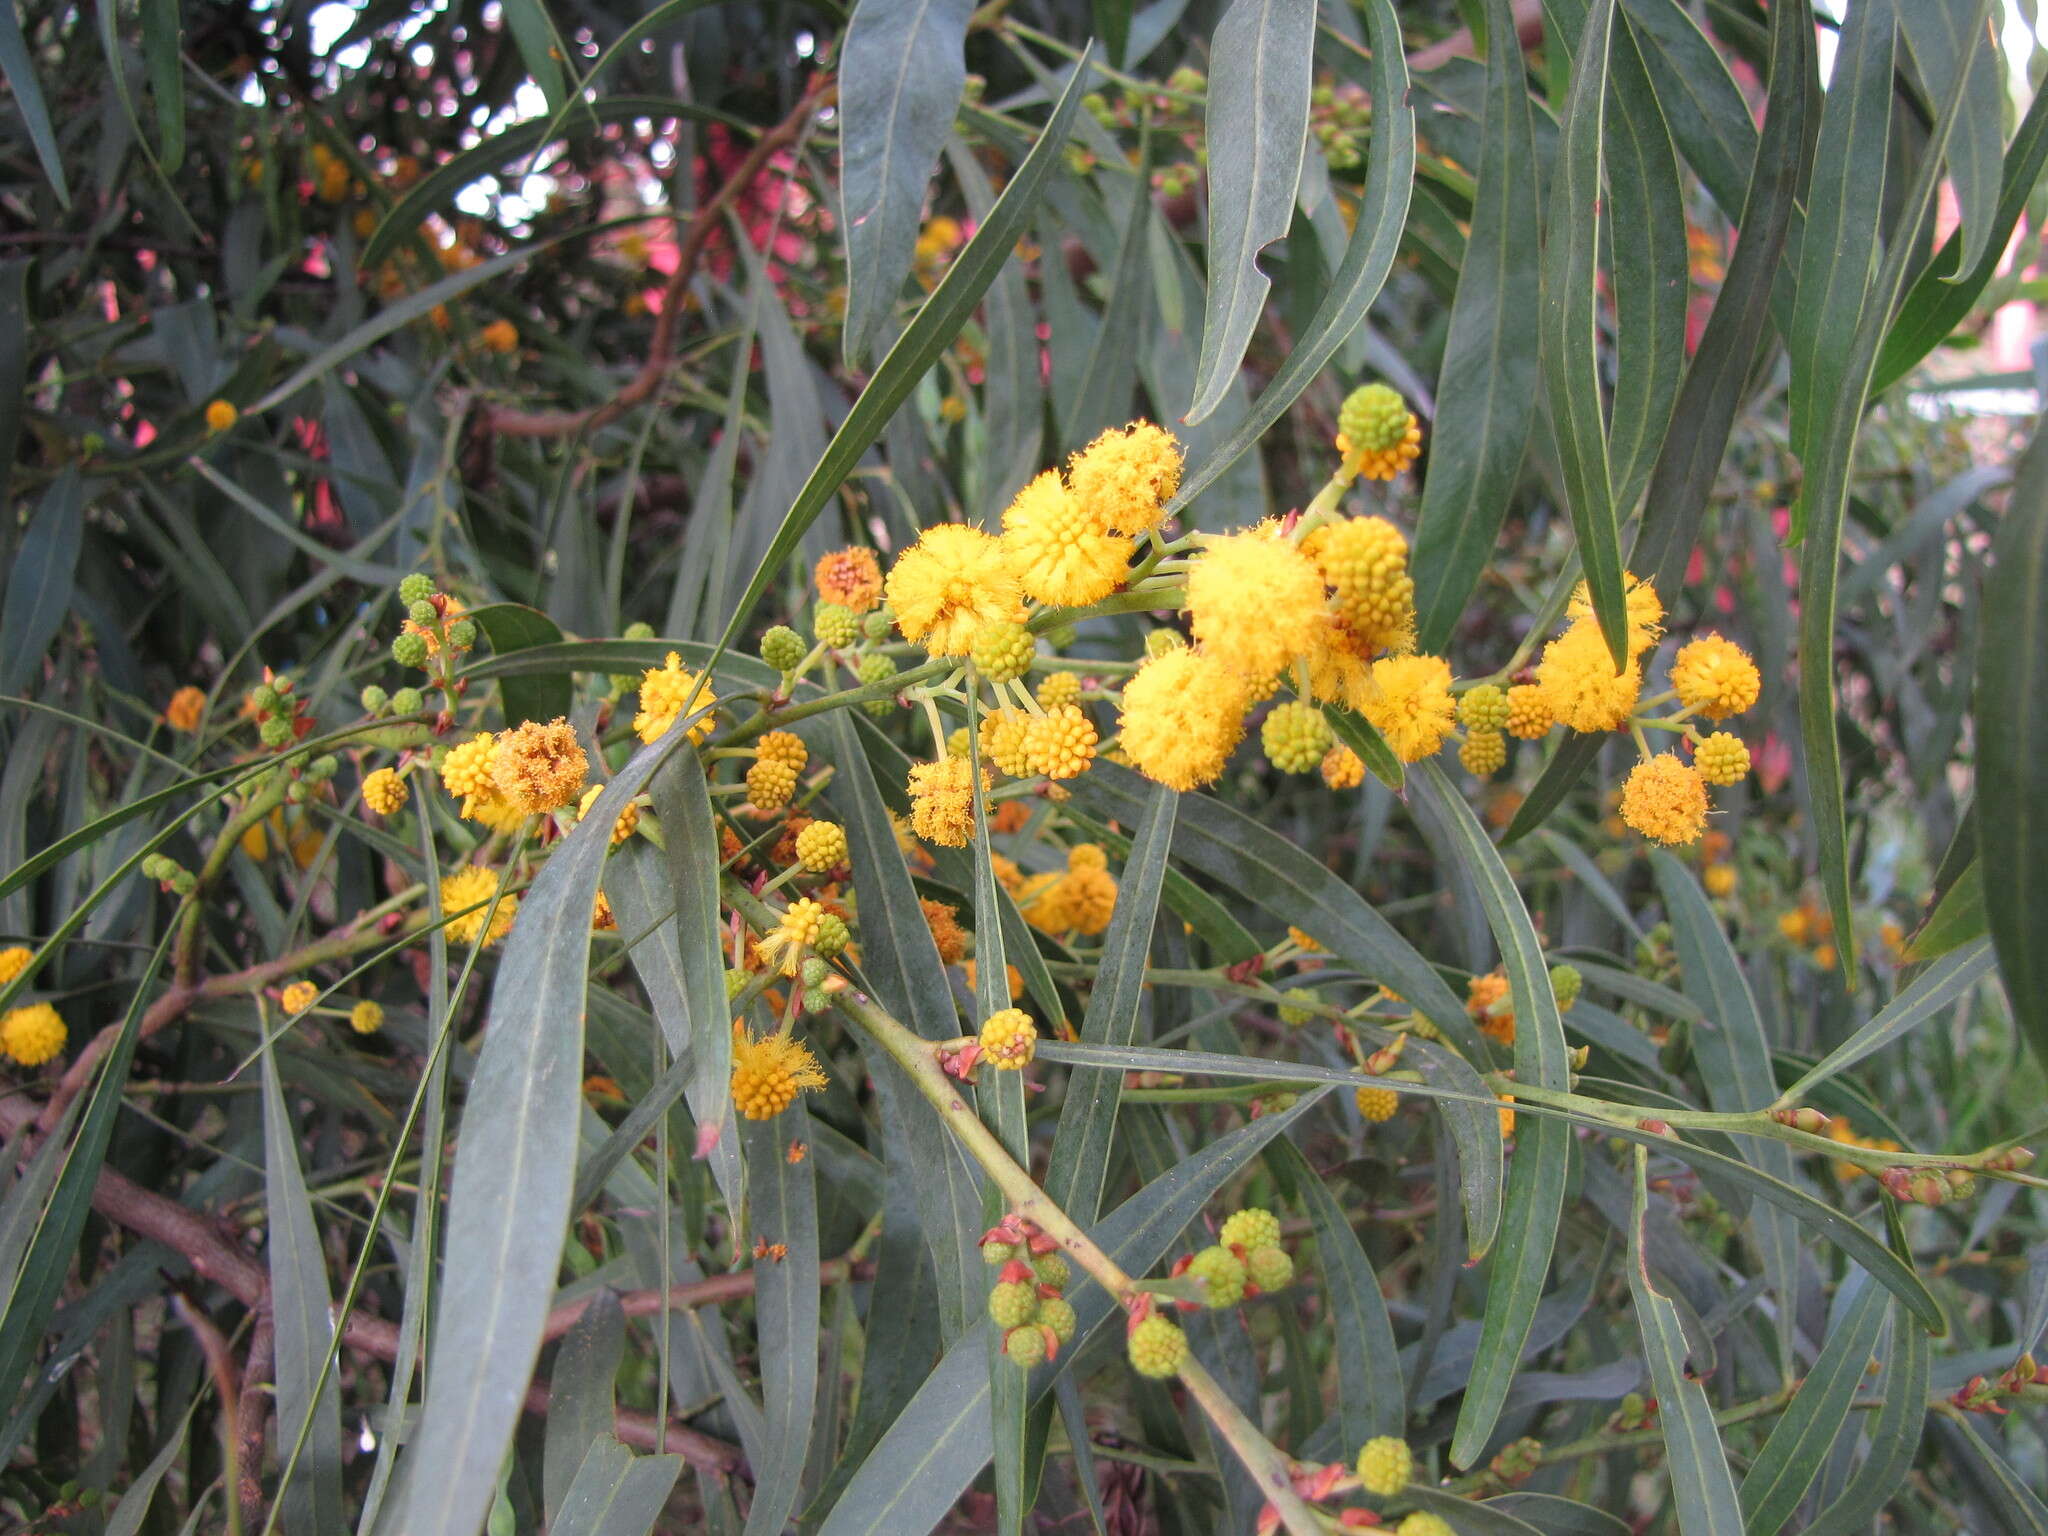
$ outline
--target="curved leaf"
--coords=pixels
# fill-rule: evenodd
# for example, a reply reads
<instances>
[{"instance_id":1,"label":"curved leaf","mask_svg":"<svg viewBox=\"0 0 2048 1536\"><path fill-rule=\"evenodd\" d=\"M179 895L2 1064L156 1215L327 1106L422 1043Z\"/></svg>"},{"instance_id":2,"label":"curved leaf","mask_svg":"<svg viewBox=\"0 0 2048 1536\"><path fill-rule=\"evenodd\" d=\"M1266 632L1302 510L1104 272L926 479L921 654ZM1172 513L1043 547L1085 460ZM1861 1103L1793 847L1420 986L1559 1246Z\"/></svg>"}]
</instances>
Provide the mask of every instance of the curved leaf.
<instances>
[{"instance_id":1,"label":"curved leaf","mask_svg":"<svg viewBox=\"0 0 2048 1536\"><path fill-rule=\"evenodd\" d=\"M1536 159L1526 69L1507 0L1487 0L1487 85L1475 195L1466 249L1450 311L1444 361L1438 378L1436 428L1417 526L1413 559L1419 647L1428 652L1442 651L1494 550L1532 424L1537 396L1538 242L1529 237L1538 226Z\"/></svg>"},{"instance_id":2,"label":"curved leaf","mask_svg":"<svg viewBox=\"0 0 2048 1536\"><path fill-rule=\"evenodd\" d=\"M1909 1473L1920 1449L1931 1372L1932 1346L1927 1334L1909 1324L1903 1307L1893 1305L1889 1327L1890 1343L1878 1381L1885 1400L1870 1431L1869 1451L1845 1492L1806 1528L1805 1536L1849 1536L1867 1530L1872 1519L1882 1510Z\"/></svg>"},{"instance_id":3,"label":"curved leaf","mask_svg":"<svg viewBox=\"0 0 2048 1536\"><path fill-rule=\"evenodd\" d=\"M1208 177L1208 276L1201 350L1187 420L1198 423L1227 397L1266 301L1270 283L1257 264L1263 249L1285 236L1292 221L1307 140L1316 20L1315 0L1230 0L1212 37L1205 128Z\"/></svg>"},{"instance_id":4,"label":"curved leaf","mask_svg":"<svg viewBox=\"0 0 2048 1536\"><path fill-rule=\"evenodd\" d=\"M952 126L965 82L964 42L972 0L859 0L844 40L840 73L841 165L840 186L848 285L843 342L848 365L859 366L887 324L911 266L928 185Z\"/></svg>"},{"instance_id":5,"label":"curved leaf","mask_svg":"<svg viewBox=\"0 0 2048 1536\"><path fill-rule=\"evenodd\" d=\"M1797 1104L1813 1088L1897 1041L1933 1014L1954 1004L1990 972L1993 958L1989 941L1981 938L1945 954L1914 978L1910 986L1780 1095L1779 1102Z\"/></svg>"},{"instance_id":6,"label":"curved leaf","mask_svg":"<svg viewBox=\"0 0 2048 1536\"><path fill-rule=\"evenodd\" d=\"M489 604L471 611L470 616L489 638L494 654L502 656L533 647L562 644L564 637L560 627L544 613L518 603ZM547 721L568 715L573 699L573 683L568 673L507 673L500 682L505 717L509 726L532 720Z\"/></svg>"}]
</instances>

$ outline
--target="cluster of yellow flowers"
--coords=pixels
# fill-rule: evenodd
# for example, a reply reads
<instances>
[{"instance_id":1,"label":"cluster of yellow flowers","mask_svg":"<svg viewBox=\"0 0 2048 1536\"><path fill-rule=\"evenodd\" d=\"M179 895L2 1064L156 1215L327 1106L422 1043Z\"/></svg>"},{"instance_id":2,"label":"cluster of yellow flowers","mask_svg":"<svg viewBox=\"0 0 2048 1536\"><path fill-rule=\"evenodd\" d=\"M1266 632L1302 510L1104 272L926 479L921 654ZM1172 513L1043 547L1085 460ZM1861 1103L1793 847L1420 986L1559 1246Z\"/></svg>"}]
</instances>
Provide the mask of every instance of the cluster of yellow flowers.
<instances>
[{"instance_id":1,"label":"cluster of yellow flowers","mask_svg":"<svg viewBox=\"0 0 2048 1536\"><path fill-rule=\"evenodd\" d=\"M53 1005L39 1001L11 1009L0 1015L0 1053L22 1066L37 1067L53 1059L63 1051L68 1033L63 1019ZM0 952L0 987L11 983L25 971L33 957L26 947L12 946Z\"/></svg>"}]
</instances>

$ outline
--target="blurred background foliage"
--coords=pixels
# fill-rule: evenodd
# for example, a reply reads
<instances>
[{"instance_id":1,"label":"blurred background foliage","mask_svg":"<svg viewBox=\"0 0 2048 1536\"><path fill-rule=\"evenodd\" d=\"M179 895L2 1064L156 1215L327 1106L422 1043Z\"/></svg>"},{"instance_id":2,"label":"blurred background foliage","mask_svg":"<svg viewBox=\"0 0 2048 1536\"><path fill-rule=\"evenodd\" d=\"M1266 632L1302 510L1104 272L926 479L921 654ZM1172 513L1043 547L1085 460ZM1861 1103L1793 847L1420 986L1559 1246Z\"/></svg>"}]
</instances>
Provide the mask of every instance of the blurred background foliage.
<instances>
[{"instance_id":1,"label":"blurred background foliage","mask_svg":"<svg viewBox=\"0 0 2048 1536\"><path fill-rule=\"evenodd\" d=\"M2048 462L2020 458L2041 398L2030 342L2043 214L2033 3L1817 6L1791 129L1765 105L1774 18L1752 0L1403 4L1404 93L1376 100L1393 53L1374 6L1230 5L1297 88L1262 97L1211 44L1232 19L1206 0L899 4L287 3L26 0L0 18L0 738L0 941L39 955L9 999L55 1002L71 1031L67 1057L9 1070L0 1230L0 1512L37 1532L401 1528L388 1487L430 1306L461 1310L479 1283L434 1222L498 959L399 919L403 896L478 842L444 807L393 823L361 817L363 686L397 687L398 580L421 569L481 617L463 717L606 712L670 643L737 641L719 688L763 685L746 652L769 623L808 624L811 564L849 542L891 551L948 517L989 522L1026 478L1135 414L1176 426L1194 471L1183 526L1221 530L1304 505L1330 474L1337 406L1358 379L1390 381L1425 422L1425 461L1371 502L1414 536L1426 640L1478 676L1548 627L1594 546L1574 530L1574 453L1538 303L1538 247L1586 246L1587 381L1611 395L1612 554L1638 527L1676 633L1717 627L1758 657L1765 691L1746 724L1755 766L1700 849L1653 862L1615 816L1624 740L1572 775L1530 745L1469 794L1548 956L1586 977L1566 1030L1616 1103L1734 1108L1714 1038L1745 983L1778 1088L1877 1019L1903 1027L1808 1101L1867 1139L1957 1155L2040 1134L2048 857L2040 546ZM1855 1166L1701 1137L1835 1206L1915 1269L1949 1322L1932 1346L1835 1243L1679 1157L1653 1156L1646 1216L1596 1137L1577 1158L1526 1352L1483 1332L1490 1269L1464 1267L1459 1164L1433 1111L1367 1127L1344 1094L1306 1102L1277 1136L1258 1099L1134 1076L1103 1170L1106 1208L1140 1189L1180 1215L1149 1253L1171 1257L1209 1192L1281 1208L1305 1281L1196 1342L1266 1434L1303 1460L1347 1461L1365 1421L1408 1435L1457 1532L2048 1530L2042 1391L2006 1377L2048 1323L2048 1248L2039 1193L2010 1181L1938 1208L1897 1202ZM989 1443L941 1435L925 1376L957 1333L918 1254L909 1102L880 1108L851 1049L806 1121L813 1178L736 1210L699 1144L659 980L611 934L592 958L569 1240L535 1229L552 1393L484 1494L494 1530L991 1529ZM1303 849L1463 991L1502 960L1490 865L1377 779L1337 794L1244 752L1213 791L1225 853L1171 863L1152 964L1194 979L1132 1002L1136 1040L1343 1069L1323 1035L1281 1024L1272 989L1305 979L1348 1007L1380 976L1284 938L1335 910L1255 835ZM1244 1530L1260 1502L1200 1414L1085 1347L1061 1376L1059 1426L1033 1409L1034 1529ZM1735 1510L1688 1503L1702 1447L1667 1439L1654 1407L1652 1267L1735 1471L1773 1471ZM260 757L247 695L288 677L303 734L336 743L338 771L257 812L222 791ZM1610 23L1604 219L1573 243L1572 90L1588 16ZM894 793L923 727L910 712L838 733L835 795ZM1002 245L973 246L1092 39L1096 73ZM764 1211L809 1228L789 1262L823 1289L811 1312L755 1296ZM1927 1401L1793 1394L1843 1338ZM1734 231L1777 174L1807 238L1745 273ZM1151 626L1133 614L1057 636L1070 668L1115 680ZM1061 1012L1082 1019L1104 955L1038 938ZM1133 792L1074 807L1123 865L1147 804ZM1468 1378L1522 1373L1452 1464ZM954 858L900 886L975 914L971 863ZM1390 269L1339 326L1326 306L1382 234ZM144 854L210 870L205 904L135 872ZM521 1396L532 1361L427 1361ZM281 1028L278 989L307 973L324 989L315 1015ZM354 1315L322 1388L326 1306L348 1290ZM688 1426L680 1463L647 1453L664 1417ZM787 1125L746 1166L796 1166ZM1224 195L1271 158L1286 186ZM1030 1116L1041 1167L1062 1095ZM1851 89L1884 126L1846 128Z\"/></svg>"}]
</instances>

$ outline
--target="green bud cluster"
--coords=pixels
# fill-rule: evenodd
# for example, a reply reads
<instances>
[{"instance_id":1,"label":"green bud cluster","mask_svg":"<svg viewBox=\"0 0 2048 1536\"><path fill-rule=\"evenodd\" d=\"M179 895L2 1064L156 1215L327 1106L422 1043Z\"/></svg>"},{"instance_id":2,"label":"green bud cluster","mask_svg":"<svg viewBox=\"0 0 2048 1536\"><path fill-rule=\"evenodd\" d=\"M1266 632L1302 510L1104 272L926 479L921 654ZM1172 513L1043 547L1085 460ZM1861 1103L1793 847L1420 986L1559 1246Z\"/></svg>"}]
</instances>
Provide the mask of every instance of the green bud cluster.
<instances>
[{"instance_id":1,"label":"green bud cluster","mask_svg":"<svg viewBox=\"0 0 2048 1536\"><path fill-rule=\"evenodd\" d=\"M764 662L783 675L793 672L802 662L809 650L800 635L788 626L777 625L764 632L759 645L759 655Z\"/></svg>"},{"instance_id":2,"label":"green bud cluster","mask_svg":"<svg viewBox=\"0 0 2048 1536\"><path fill-rule=\"evenodd\" d=\"M852 647L860 639L861 629L859 617L841 604L820 602L816 607L813 617L813 634L820 643L836 648Z\"/></svg>"}]
</instances>

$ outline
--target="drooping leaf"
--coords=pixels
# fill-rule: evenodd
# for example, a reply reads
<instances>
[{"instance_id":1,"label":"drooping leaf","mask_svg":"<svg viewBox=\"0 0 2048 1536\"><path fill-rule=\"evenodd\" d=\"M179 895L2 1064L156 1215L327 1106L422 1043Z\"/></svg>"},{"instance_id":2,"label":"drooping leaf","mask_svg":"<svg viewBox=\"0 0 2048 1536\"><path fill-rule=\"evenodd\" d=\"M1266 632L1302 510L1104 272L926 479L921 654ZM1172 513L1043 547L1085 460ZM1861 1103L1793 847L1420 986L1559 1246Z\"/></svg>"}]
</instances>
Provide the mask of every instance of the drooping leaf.
<instances>
[{"instance_id":1,"label":"drooping leaf","mask_svg":"<svg viewBox=\"0 0 2048 1536\"><path fill-rule=\"evenodd\" d=\"M971 0L858 0L844 40L840 73L841 165L840 187L848 284L843 338L848 365L858 366L882 334L910 270L929 183L952 126L965 82L964 42Z\"/></svg>"},{"instance_id":2,"label":"drooping leaf","mask_svg":"<svg viewBox=\"0 0 2048 1536\"><path fill-rule=\"evenodd\" d=\"M1285 236L1292 221L1307 140L1316 20L1314 0L1230 0L1213 33L1204 134L1208 153L1208 278L1201 352L1186 419L1199 422L1219 406L1232 385L1266 301L1271 282L1257 264L1264 248Z\"/></svg>"},{"instance_id":3,"label":"drooping leaf","mask_svg":"<svg viewBox=\"0 0 2048 1536\"><path fill-rule=\"evenodd\" d=\"M475 608L469 615L491 642L493 652L501 656L532 647L561 644L565 638L559 626L546 615L530 607L512 603L498 603ZM568 715L573 698L573 681L566 672L557 674L506 674L500 683L507 725L537 720L544 722Z\"/></svg>"},{"instance_id":4,"label":"drooping leaf","mask_svg":"<svg viewBox=\"0 0 2048 1536\"><path fill-rule=\"evenodd\" d=\"M1525 68L1507 0L1487 0L1487 86L1475 199L1437 386L1437 423L1417 526L1413 561L1418 645L1428 653L1442 650L1494 550L1532 423L1537 395L1538 243L1528 237L1538 221L1534 139Z\"/></svg>"},{"instance_id":5,"label":"drooping leaf","mask_svg":"<svg viewBox=\"0 0 2048 1536\"><path fill-rule=\"evenodd\" d=\"M84 486L75 464L64 469L45 492L17 550L7 578L4 607L0 607L0 693L18 694L41 667L44 655L70 607L74 580L83 538Z\"/></svg>"},{"instance_id":6,"label":"drooping leaf","mask_svg":"<svg viewBox=\"0 0 2048 1536\"><path fill-rule=\"evenodd\" d=\"M0 75L4 75L43 172L61 206L68 210L71 204L63 163L33 61L30 57L15 8L11 7L0 18Z\"/></svg>"}]
</instances>

